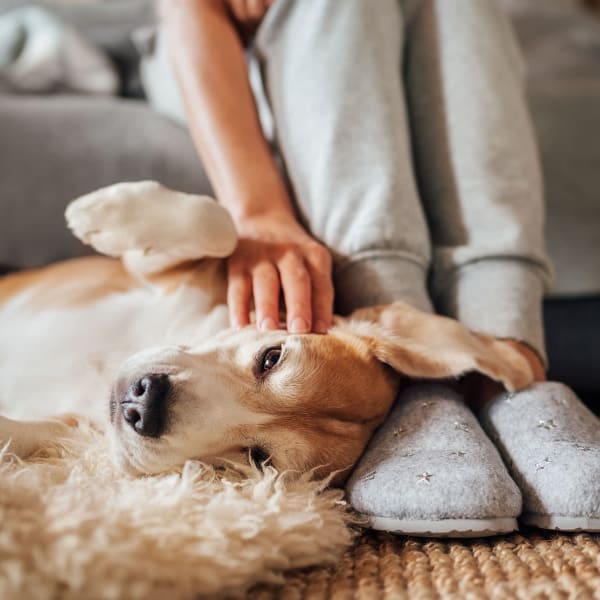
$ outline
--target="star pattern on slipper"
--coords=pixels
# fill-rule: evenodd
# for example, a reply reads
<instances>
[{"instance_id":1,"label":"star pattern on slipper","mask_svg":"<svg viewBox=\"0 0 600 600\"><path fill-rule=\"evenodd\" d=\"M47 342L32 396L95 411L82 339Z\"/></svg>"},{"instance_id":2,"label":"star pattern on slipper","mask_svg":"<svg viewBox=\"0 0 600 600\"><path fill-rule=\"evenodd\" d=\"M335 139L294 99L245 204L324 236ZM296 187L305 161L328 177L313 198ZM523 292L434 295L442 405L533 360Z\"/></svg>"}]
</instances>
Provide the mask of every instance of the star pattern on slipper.
<instances>
[{"instance_id":1,"label":"star pattern on slipper","mask_svg":"<svg viewBox=\"0 0 600 600\"><path fill-rule=\"evenodd\" d=\"M554 420L555 419L550 419L546 420L540 419L537 424L535 428L542 429L546 429L548 430L556 428L556 424Z\"/></svg>"},{"instance_id":2,"label":"star pattern on slipper","mask_svg":"<svg viewBox=\"0 0 600 600\"><path fill-rule=\"evenodd\" d=\"M423 472L417 476L417 483L424 483L429 484L431 479L434 475L428 472Z\"/></svg>"},{"instance_id":3,"label":"star pattern on slipper","mask_svg":"<svg viewBox=\"0 0 600 600\"><path fill-rule=\"evenodd\" d=\"M466 454L466 452L462 451L453 451L449 453L449 456L464 457Z\"/></svg>"},{"instance_id":4,"label":"star pattern on slipper","mask_svg":"<svg viewBox=\"0 0 600 600\"><path fill-rule=\"evenodd\" d=\"M545 469L546 466L552 462L548 457L546 457L541 461L536 463L535 466L535 470L538 471Z\"/></svg>"},{"instance_id":5,"label":"star pattern on slipper","mask_svg":"<svg viewBox=\"0 0 600 600\"><path fill-rule=\"evenodd\" d=\"M400 427L398 427L393 430L393 436L396 437L401 436L404 432L405 431L404 428Z\"/></svg>"},{"instance_id":6,"label":"star pattern on slipper","mask_svg":"<svg viewBox=\"0 0 600 600\"><path fill-rule=\"evenodd\" d=\"M568 406L568 401L563 397L552 394L550 398L551 400L554 404L558 404L564 406Z\"/></svg>"},{"instance_id":7,"label":"star pattern on slipper","mask_svg":"<svg viewBox=\"0 0 600 600\"><path fill-rule=\"evenodd\" d=\"M581 444L574 444L574 447L578 450L585 452L589 452L593 450L594 449L589 446L588 446Z\"/></svg>"},{"instance_id":8,"label":"star pattern on slipper","mask_svg":"<svg viewBox=\"0 0 600 600\"><path fill-rule=\"evenodd\" d=\"M469 432L470 430L468 423L459 421L455 421L454 424L454 428L455 430L459 430L465 432Z\"/></svg>"}]
</instances>

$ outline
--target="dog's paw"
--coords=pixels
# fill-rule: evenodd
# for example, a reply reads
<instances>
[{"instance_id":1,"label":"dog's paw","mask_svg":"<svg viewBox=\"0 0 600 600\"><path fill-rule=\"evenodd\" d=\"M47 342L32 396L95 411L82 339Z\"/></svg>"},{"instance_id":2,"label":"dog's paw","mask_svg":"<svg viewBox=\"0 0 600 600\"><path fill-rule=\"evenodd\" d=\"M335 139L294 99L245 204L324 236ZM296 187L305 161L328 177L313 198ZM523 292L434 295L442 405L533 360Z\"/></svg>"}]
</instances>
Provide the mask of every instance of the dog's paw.
<instances>
[{"instance_id":1,"label":"dog's paw","mask_svg":"<svg viewBox=\"0 0 600 600\"><path fill-rule=\"evenodd\" d=\"M80 197L68 206L65 214L68 225L76 237L106 255L119 257L133 251L147 255L166 255L184 260L206 257L225 257L232 253L238 240L229 212L210 198L173 191L153 181L142 181L116 184Z\"/></svg>"}]
</instances>

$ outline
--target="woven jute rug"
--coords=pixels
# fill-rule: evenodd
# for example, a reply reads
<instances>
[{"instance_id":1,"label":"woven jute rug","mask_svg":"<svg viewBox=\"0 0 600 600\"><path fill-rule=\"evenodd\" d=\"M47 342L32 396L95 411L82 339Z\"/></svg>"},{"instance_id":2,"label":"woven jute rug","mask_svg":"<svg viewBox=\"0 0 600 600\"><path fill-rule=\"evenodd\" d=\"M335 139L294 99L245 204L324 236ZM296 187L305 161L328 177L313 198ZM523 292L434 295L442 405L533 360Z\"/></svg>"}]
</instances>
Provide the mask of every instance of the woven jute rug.
<instances>
[{"instance_id":1,"label":"woven jute rug","mask_svg":"<svg viewBox=\"0 0 600 600\"><path fill-rule=\"evenodd\" d=\"M332 598L336 600L421 599L542 599L600 599L600 535L543 533L538 530L527 530L515 535L475 540L427 540L380 534L365 534L334 568L318 568L295 572L288 576L286 585L280 588L256 587L248 596L253 600L268 600L279 598L286 600L312 600Z\"/></svg>"}]
</instances>

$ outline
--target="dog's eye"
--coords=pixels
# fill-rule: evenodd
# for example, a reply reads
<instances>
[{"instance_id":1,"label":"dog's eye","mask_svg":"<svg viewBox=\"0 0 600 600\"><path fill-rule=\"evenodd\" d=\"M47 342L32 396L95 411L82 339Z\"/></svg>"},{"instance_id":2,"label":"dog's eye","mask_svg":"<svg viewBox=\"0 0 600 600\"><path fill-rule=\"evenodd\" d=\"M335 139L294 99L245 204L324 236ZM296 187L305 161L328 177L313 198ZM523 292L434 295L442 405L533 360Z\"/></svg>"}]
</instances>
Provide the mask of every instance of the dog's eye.
<instances>
[{"instance_id":1,"label":"dog's eye","mask_svg":"<svg viewBox=\"0 0 600 600\"><path fill-rule=\"evenodd\" d=\"M265 449L259 446L255 446L249 449L249 454L251 462L258 468L262 470L264 463L269 459L269 455Z\"/></svg>"},{"instance_id":2,"label":"dog's eye","mask_svg":"<svg viewBox=\"0 0 600 600\"><path fill-rule=\"evenodd\" d=\"M283 347L279 346L269 348L263 352L260 358L259 367L259 373L263 374L267 372L277 365L281 357L282 353L282 348Z\"/></svg>"}]
</instances>

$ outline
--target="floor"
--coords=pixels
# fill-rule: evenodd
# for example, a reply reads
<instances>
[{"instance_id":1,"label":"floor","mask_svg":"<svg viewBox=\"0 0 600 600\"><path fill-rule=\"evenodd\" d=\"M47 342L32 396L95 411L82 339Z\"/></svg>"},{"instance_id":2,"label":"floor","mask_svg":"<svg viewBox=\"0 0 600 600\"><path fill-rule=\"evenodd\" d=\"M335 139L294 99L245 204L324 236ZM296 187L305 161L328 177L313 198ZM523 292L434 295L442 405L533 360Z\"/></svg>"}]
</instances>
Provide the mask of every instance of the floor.
<instances>
[{"instance_id":1,"label":"floor","mask_svg":"<svg viewBox=\"0 0 600 600\"><path fill-rule=\"evenodd\" d=\"M532 529L510 536L460 541L427 540L372 533L364 534L335 568L318 568L291 573L282 588L260 586L248 595L253 600L283 599L288 600L315 600L322 599L349 600L465 598L474 599L570 599L585 600L600 599L600 534L558 534Z\"/></svg>"}]
</instances>

